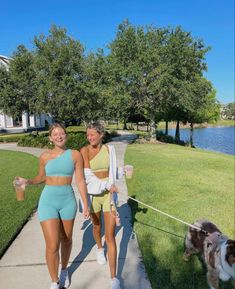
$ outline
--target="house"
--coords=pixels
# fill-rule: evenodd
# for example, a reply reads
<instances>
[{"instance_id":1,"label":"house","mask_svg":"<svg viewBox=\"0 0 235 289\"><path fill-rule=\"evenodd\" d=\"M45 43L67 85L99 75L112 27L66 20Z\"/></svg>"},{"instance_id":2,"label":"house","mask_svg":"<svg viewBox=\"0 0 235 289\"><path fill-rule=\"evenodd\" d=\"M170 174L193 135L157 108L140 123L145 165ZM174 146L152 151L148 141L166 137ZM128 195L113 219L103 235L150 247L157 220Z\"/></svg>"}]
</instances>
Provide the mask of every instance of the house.
<instances>
[{"instance_id":1,"label":"house","mask_svg":"<svg viewBox=\"0 0 235 289\"><path fill-rule=\"evenodd\" d=\"M30 115L26 112L22 113L21 117L17 118L13 118L12 116L4 114L1 110L1 106L0 108L0 132L23 132L35 130L39 130L43 129L52 123L52 117L48 114L34 114ZM12 59L8 57L1 55L0 56L0 66L2 66L8 69L11 61L12 61Z\"/></svg>"}]
</instances>

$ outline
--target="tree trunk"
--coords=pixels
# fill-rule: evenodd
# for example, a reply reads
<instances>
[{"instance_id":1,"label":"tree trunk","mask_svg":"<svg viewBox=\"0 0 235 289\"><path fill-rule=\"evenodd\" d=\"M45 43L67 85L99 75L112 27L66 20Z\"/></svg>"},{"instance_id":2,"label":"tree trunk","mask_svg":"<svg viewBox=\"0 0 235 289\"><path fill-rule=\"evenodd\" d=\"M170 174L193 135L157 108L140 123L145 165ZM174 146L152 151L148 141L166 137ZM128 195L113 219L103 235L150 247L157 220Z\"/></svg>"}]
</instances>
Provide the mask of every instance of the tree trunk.
<instances>
[{"instance_id":1,"label":"tree trunk","mask_svg":"<svg viewBox=\"0 0 235 289\"><path fill-rule=\"evenodd\" d=\"M176 143L179 143L180 139L180 131L179 124L179 120L177 120L176 128L175 135L175 139Z\"/></svg>"},{"instance_id":2,"label":"tree trunk","mask_svg":"<svg viewBox=\"0 0 235 289\"><path fill-rule=\"evenodd\" d=\"M150 123L150 129L151 137L150 141L155 141L156 139L156 122L153 120L151 120Z\"/></svg>"},{"instance_id":3,"label":"tree trunk","mask_svg":"<svg viewBox=\"0 0 235 289\"><path fill-rule=\"evenodd\" d=\"M116 124L117 128L116 126L117 131L119 128L119 120L117 119Z\"/></svg>"},{"instance_id":4,"label":"tree trunk","mask_svg":"<svg viewBox=\"0 0 235 289\"><path fill-rule=\"evenodd\" d=\"M127 124L125 119L124 118L124 123L123 130L127 130Z\"/></svg>"},{"instance_id":5,"label":"tree trunk","mask_svg":"<svg viewBox=\"0 0 235 289\"><path fill-rule=\"evenodd\" d=\"M193 123L190 123L190 147L193 147Z\"/></svg>"},{"instance_id":6,"label":"tree trunk","mask_svg":"<svg viewBox=\"0 0 235 289\"><path fill-rule=\"evenodd\" d=\"M168 120L166 120L165 131L165 135L168 135Z\"/></svg>"},{"instance_id":7,"label":"tree trunk","mask_svg":"<svg viewBox=\"0 0 235 289\"><path fill-rule=\"evenodd\" d=\"M138 122L136 123L137 131L139 131L139 129Z\"/></svg>"}]
</instances>

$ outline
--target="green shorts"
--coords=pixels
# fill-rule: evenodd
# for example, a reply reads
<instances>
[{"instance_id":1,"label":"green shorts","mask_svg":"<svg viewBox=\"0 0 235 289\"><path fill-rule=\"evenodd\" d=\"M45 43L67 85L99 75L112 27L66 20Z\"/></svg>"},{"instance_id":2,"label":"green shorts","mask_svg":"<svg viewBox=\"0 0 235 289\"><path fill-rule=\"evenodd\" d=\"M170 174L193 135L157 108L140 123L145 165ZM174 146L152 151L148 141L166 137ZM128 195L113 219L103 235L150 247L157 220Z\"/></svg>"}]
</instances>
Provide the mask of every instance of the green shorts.
<instances>
[{"instance_id":1,"label":"green shorts","mask_svg":"<svg viewBox=\"0 0 235 289\"><path fill-rule=\"evenodd\" d=\"M109 191L105 191L105 192L99 195L94 196L92 197L92 201L90 209L91 214L92 213L97 213L103 210L103 212L109 212L110 210L110 195Z\"/></svg>"}]
</instances>

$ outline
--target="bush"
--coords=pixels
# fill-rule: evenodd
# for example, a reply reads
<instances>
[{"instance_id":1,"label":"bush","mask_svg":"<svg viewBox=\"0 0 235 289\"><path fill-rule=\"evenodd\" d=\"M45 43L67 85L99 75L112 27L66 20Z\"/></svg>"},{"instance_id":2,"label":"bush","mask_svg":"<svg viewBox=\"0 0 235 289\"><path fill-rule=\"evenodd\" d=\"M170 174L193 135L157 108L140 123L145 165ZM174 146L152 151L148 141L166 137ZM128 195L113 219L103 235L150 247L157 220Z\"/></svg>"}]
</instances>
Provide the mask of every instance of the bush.
<instances>
[{"instance_id":1,"label":"bush","mask_svg":"<svg viewBox=\"0 0 235 289\"><path fill-rule=\"evenodd\" d=\"M18 141L18 145L20 146L29 147L48 148L52 148L53 147L50 143L48 136L48 132L38 134L32 133L26 136L21 137ZM67 148L72 149L80 150L81 148L82 147L88 144L88 142L86 138L86 134L87 133L79 131L81 132L69 132L68 135L68 139L66 145ZM112 137L116 136L117 135L116 131L112 131L111 133L107 132L105 132L104 139L103 138L104 143L111 141Z\"/></svg>"},{"instance_id":2,"label":"bush","mask_svg":"<svg viewBox=\"0 0 235 289\"><path fill-rule=\"evenodd\" d=\"M68 139L66 145L66 147L72 149L79 150L88 143L87 139L86 138L86 134L84 133L69 133L68 135Z\"/></svg>"},{"instance_id":3,"label":"bush","mask_svg":"<svg viewBox=\"0 0 235 289\"><path fill-rule=\"evenodd\" d=\"M7 136L1 136L0 138L0 142L17 142L23 137L25 136L19 135L11 135L13 136L9 135L5 135Z\"/></svg>"},{"instance_id":4,"label":"bush","mask_svg":"<svg viewBox=\"0 0 235 289\"><path fill-rule=\"evenodd\" d=\"M48 136L46 133L42 135L33 135L33 134L23 137L18 141L18 145L20 146L29 147L48 148L52 148L53 147L50 143ZM83 146L87 144L86 136L85 133L69 133L68 135L68 139L66 144L67 148L73 149L77 149L78 150Z\"/></svg>"},{"instance_id":5,"label":"bush","mask_svg":"<svg viewBox=\"0 0 235 289\"><path fill-rule=\"evenodd\" d=\"M185 142L181 140L178 142L175 141L174 137L170 136L171 135L166 135L161 131L157 131L156 134L157 141L158 140L162 142L174 144L178 144L184 146L187 144Z\"/></svg>"},{"instance_id":6,"label":"bush","mask_svg":"<svg viewBox=\"0 0 235 289\"><path fill-rule=\"evenodd\" d=\"M39 135L31 135L33 134L26 136L21 138L18 142L18 144L19 146L30 147L47 148L50 148L51 146L49 140L47 136Z\"/></svg>"}]
</instances>

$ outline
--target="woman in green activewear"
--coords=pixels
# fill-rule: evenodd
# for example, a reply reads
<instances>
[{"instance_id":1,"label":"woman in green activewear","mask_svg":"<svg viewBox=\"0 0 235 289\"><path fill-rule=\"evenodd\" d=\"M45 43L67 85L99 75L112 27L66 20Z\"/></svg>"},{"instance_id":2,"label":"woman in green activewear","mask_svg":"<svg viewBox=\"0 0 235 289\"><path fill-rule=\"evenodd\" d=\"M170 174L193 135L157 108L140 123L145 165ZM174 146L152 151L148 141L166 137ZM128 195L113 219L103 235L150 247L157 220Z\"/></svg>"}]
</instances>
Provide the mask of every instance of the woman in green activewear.
<instances>
[{"instance_id":1,"label":"woman in green activewear","mask_svg":"<svg viewBox=\"0 0 235 289\"><path fill-rule=\"evenodd\" d=\"M116 159L114 147L109 146L102 144L102 139L104 135L104 128L99 122L89 123L87 130L87 137L89 144L80 150L84 160L84 167L87 185L88 187L88 194L92 194L90 210L90 214L93 225L93 235L97 246L96 250L98 264L106 264L106 259L104 255L104 251L101 238L101 214L103 211L105 230L105 239L107 246L107 251L110 271L111 279L111 285L110 289L120 289L120 283L116 276L117 260L117 252L115 236L115 230L116 224L115 213L111 210L115 210L115 206L112 206L113 196L118 193L118 189L115 185L116 163ZM115 159L115 166L113 166L112 159ZM89 189L89 185L94 185L91 189ZM89 180L91 180L91 184Z\"/></svg>"}]
</instances>

